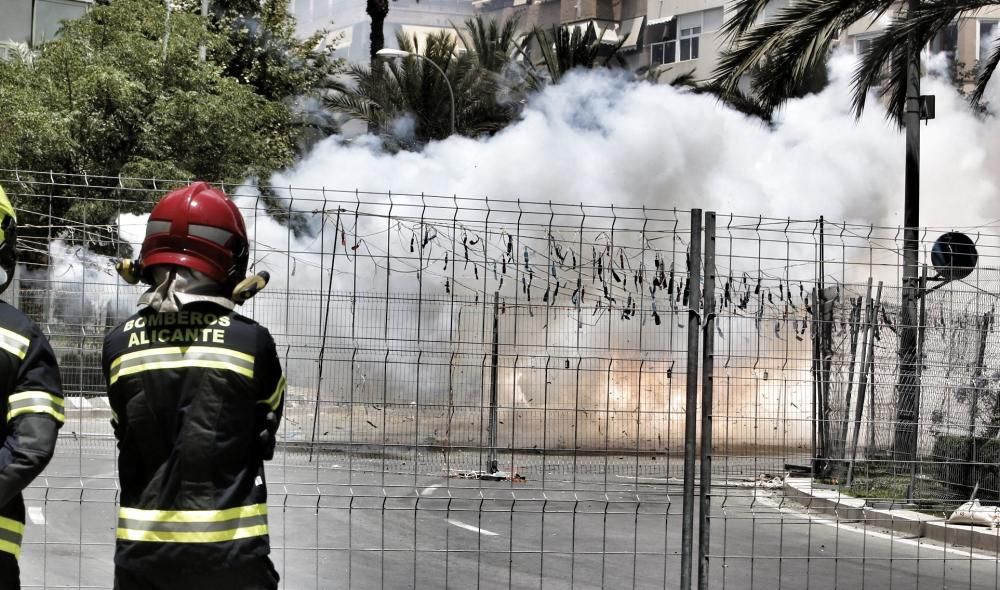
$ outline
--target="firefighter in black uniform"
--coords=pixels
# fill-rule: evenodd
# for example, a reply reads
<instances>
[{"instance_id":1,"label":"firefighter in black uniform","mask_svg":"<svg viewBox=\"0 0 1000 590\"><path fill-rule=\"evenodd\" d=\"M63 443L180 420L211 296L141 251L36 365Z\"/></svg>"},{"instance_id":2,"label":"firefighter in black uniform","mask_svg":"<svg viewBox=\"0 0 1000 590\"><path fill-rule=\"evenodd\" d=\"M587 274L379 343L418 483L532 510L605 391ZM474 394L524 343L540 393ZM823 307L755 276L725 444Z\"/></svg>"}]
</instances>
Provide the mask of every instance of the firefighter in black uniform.
<instances>
[{"instance_id":1,"label":"firefighter in black uniform","mask_svg":"<svg viewBox=\"0 0 1000 590\"><path fill-rule=\"evenodd\" d=\"M43 470L53 455L59 429L64 421L64 403L58 367L52 348L38 327L17 309L0 301L0 367L4 417L2 429L3 446L0 450L0 589L20 589L18 559L25 526L25 510L22 492ZM16 220L14 210L0 186L0 264L6 276L0 288L0 292L6 290L12 280L16 263Z\"/></svg>"},{"instance_id":2,"label":"firefighter in black uniform","mask_svg":"<svg viewBox=\"0 0 1000 590\"><path fill-rule=\"evenodd\" d=\"M202 182L166 194L152 211L138 260L120 262L119 271L129 282L143 281L151 286L140 300L141 310L105 336L103 367L108 386L114 432L118 441L121 502L117 524L115 589L253 590L277 588L278 576L270 559L263 461L273 457L275 433L283 407L285 383L272 337L265 328L233 311L234 303L244 301L266 283L266 275L247 278L248 244L244 221L237 207L221 192Z\"/></svg>"}]
</instances>

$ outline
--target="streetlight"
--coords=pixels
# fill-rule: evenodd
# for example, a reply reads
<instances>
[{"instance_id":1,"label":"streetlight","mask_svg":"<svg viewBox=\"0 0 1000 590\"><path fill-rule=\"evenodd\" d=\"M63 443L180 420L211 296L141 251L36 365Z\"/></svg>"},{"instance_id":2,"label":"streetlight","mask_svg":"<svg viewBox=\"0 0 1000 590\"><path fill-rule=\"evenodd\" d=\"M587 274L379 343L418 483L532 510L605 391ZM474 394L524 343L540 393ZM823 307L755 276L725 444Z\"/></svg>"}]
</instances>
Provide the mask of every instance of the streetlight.
<instances>
[{"instance_id":1,"label":"streetlight","mask_svg":"<svg viewBox=\"0 0 1000 590\"><path fill-rule=\"evenodd\" d=\"M440 73L446 84L448 89L450 98L451 130L452 135L456 135L456 111L454 94L450 81L442 68L429 58L421 54L397 49L384 48L376 51L376 56L387 59L401 59L410 57L414 57L425 60L429 63Z\"/></svg>"}]
</instances>

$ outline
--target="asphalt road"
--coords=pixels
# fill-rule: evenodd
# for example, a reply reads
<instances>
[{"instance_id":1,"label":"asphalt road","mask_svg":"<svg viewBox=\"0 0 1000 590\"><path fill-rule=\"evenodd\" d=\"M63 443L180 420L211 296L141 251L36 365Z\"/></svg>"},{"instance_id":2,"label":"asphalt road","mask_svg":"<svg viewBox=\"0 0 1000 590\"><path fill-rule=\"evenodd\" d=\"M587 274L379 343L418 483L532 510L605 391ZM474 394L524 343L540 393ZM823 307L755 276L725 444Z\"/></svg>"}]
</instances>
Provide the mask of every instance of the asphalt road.
<instances>
[{"instance_id":1,"label":"asphalt road","mask_svg":"<svg viewBox=\"0 0 1000 590\"><path fill-rule=\"evenodd\" d=\"M465 480L434 473L385 473L379 461L351 460L350 470L340 455L309 464L303 456L283 455L269 468L270 520L275 561L287 589L523 588L582 589L678 588L680 584L682 509L680 482L672 478L677 466L664 464L664 477L645 476L640 479L595 475L531 474L524 483ZM812 516L767 489L719 486L712 501L710 588L752 589L859 588L1000 588L997 558L898 537ZM28 492L29 521L22 561L22 581L25 588L111 588L116 496L113 454L108 447L84 448L65 443L44 476ZM405 464L394 463L387 469L406 472Z\"/></svg>"}]
</instances>

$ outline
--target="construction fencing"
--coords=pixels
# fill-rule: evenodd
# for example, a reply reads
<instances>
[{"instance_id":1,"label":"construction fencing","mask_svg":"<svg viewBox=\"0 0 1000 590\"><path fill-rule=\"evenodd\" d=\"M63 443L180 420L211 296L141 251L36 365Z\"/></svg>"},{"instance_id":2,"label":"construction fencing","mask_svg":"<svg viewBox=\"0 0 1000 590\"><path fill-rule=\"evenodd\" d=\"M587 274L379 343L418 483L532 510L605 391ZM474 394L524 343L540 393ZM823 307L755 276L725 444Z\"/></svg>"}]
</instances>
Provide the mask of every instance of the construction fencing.
<instances>
[{"instance_id":1,"label":"construction fencing","mask_svg":"<svg viewBox=\"0 0 1000 590\"><path fill-rule=\"evenodd\" d=\"M971 230L981 257L973 275L924 295L917 458L901 462L896 449L901 230L895 228L661 209L260 186L225 186L248 220L253 271L268 270L271 284L239 311L267 326L275 337L289 384L278 455L268 467L272 545L284 588L788 588L878 585L998 587L995 561L890 535L866 536L865 526L820 519L782 494L789 471L862 499L897 502L942 518L974 492L986 500L1000 495L993 457L1000 420L1000 369L993 309L1000 278L990 228ZM110 588L117 494L115 450L100 363L103 333L134 312L141 289L117 279L114 257L133 255L146 230L142 213L177 182L0 171L0 180L18 209L23 263L7 298L31 315L49 336L58 355L69 407L57 458L27 494L29 517L22 567L25 588ZM923 259L940 230L921 232Z\"/></svg>"}]
</instances>

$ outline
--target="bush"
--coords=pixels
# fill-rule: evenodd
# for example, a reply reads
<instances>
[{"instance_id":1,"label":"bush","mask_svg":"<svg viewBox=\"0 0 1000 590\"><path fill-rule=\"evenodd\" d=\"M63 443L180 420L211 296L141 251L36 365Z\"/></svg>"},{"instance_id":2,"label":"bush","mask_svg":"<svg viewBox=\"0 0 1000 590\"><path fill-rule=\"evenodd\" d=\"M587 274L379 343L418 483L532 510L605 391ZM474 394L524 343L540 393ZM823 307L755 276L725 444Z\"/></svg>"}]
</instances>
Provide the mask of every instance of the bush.
<instances>
[{"instance_id":1,"label":"bush","mask_svg":"<svg viewBox=\"0 0 1000 590\"><path fill-rule=\"evenodd\" d=\"M977 498L988 501L1000 501L1000 441L992 438L963 436L942 435L937 437L931 452L929 474L937 479L961 498L968 498L978 483L979 487Z\"/></svg>"}]
</instances>

